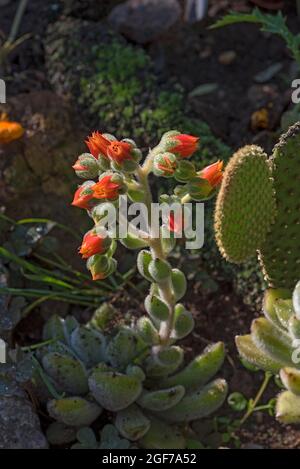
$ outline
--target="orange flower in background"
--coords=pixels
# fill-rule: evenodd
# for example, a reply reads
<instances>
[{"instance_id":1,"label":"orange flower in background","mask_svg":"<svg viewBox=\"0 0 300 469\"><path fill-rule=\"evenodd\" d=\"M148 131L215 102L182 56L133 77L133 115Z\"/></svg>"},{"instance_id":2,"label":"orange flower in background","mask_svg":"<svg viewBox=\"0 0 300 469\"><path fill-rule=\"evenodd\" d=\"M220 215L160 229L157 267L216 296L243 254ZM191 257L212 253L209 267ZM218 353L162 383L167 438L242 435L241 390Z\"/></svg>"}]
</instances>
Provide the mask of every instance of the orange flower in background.
<instances>
[{"instance_id":1,"label":"orange flower in background","mask_svg":"<svg viewBox=\"0 0 300 469\"><path fill-rule=\"evenodd\" d=\"M180 134L173 137L172 136L172 141L173 139L178 142L172 147L167 150L178 155L183 158L188 158L198 149L199 143L199 139L200 138L185 134Z\"/></svg>"},{"instance_id":2,"label":"orange flower in background","mask_svg":"<svg viewBox=\"0 0 300 469\"><path fill-rule=\"evenodd\" d=\"M95 254L101 254L105 252L107 248L107 243L105 242L107 238L100 236L91 231L87 233L86 233L83 239L82 245L80 246L79 251L79 252L82 256L82 258L86 259Z\"/></svg>"},{"instance_id":3,"label":"orange flower in background","mask_svg":"<svg viewBox=\"0 0 300 469\"><path fill-rule=\"evenodd\" d=\"M101 132L95 131L88 138L85 142L88 147L91 154L97 159L98 159L99 153L107 157L107 150L111 143L112 142L99 133Z\"/></svg>"},{"instance_id":4,"label":"orange flower in background","mask_svg":"<svg viewBox=\"0 0 300 469\"><path fill-rule=\"evenodd\" d=\"M200 173L200 177L207 180L213 188L217 187L221 182L222 181L223 173L222 171L223 167L223 161L217 161L217 162L210 165L203 169Z\"/></svg>"},{"instance_id":5,"label":"orange flower in background","mask_svg":"<svg viewBox=\"0 0 300 469\"><path fill-rule=\"evenodd\" d=\"M81 208L85 209L89 209L90 207L90 203L89 203L93 197L93 194L90 187L80 186L76 191L71 205Z\"/></svg>"},{"instance_id":6,"label":"orange flower in background","mask_svg":"<svg viewBox=\"0 0 300 469\"><path fill-rule=\"evenodd\" d=\"M119 196L119 192L121 187L117 182L113 182L112 179L113 175L106 175L98 182L94 185L91 188L93 192L93 197L97 199L115 199Z\"/></svg>"},{"instance_id":7,"label":"orange flower in background","mask_svg":"<svg viewBox=\"0 0 300 469\"><path fill-rule=\"evenodd\" d=\"M5 120L1 121L0 122L0 144L7 144L11 142L20 138L24 133L24 129L21 124L20 124L16 122L12 122Z\"/></svg>"},{"instance_id":8,"label":"orange flower in background","mask_svg":"<svg viewBox=\"0 0 300 469\"><path fill-rule=\"evenodd\" d=\"M111 159L117 163L121 163L125 160L131 159L132 154L131 156L132 145L126 142L118 141L112 141L107 149L107 154Z\"/></svg>"}]
</instances>

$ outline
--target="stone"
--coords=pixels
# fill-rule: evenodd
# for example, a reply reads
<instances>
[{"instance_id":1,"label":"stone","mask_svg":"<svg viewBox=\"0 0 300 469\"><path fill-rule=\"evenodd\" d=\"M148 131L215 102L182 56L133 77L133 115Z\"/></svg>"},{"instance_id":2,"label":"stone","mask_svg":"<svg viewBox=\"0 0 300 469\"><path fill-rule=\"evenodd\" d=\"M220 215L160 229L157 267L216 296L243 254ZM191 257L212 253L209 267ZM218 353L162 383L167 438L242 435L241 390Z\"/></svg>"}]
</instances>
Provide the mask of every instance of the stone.
<instances>
[{"instance_id":1,"label":"stone","mask_svg":"<svg viewBox=\"0 0 300 469\"><path fill-rule=\"evenodd\" d=\"M116 6L111 12L108 17L108 21L117 31L125 36L129 39L139 44L145 44L150 43L156 40L179 21L181 14L181 8L177 0L128 0L124 3Z\"/></svg>"},{"instance_id":2,"label":"stone","mask_svg":"<svg viewBox=\"0 0 300 469\"><path fill-rule=\"evenodd\" d=\"M229 50L221 53L218 57L218 59L219 63L226 66L227 65L231 65L235 60L237 56L236 52L233 50Z\"/></svg>"},{"instance_id":3,"label":"stone","mask_svg":"<svg viewBox=\"0 0 300 469\"><path fill-rule=\"evenodd\" d=\"M26 393L16 381L14 377L14 372L13 367L3 366L7 371L4 373L0 374L0 449L48 449L48 444L41 430L38 417L34 411L33 407L28 398Z\"/></svg>"},{"instance_id":4,"label":"stone","mask_svg":"<svg viewBox=\"0 0 300 469\"><path fill-rule=\"evenodd\" d=\"M0 397L0 449L45 449L48 447L47 442L39 427L39 423L37 415L33 411L32 406L28 400L24 398L10 397Z\"/></svg>"}]
</instances>

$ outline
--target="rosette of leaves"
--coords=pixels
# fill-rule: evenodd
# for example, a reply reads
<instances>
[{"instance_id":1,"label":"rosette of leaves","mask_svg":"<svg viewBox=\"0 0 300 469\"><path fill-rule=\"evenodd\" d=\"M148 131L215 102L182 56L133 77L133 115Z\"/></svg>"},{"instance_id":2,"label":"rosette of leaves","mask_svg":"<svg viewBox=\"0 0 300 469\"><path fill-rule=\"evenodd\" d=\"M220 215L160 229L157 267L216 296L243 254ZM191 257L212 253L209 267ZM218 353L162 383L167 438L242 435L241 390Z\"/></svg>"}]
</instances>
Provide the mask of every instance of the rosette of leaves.
<instances>
[{"instance_id":1,"label":"rosette of leaves","mask_svg":"<svg viewBox=\"0 0 300 469\"><path fill-rule=\"evenodd\" d=\"M188 444L189 437L186 432L186 426L189 422L196 421L211 414L222 404L226 396L227 387L225 381L214 377L224 361L224 347L222 343L213 344L189 363L184 362L184 350L176 344L175 335L184 336L190 329L188 315L183 309L181 319L178 311L171 345L153 355L153 348L157 342L158 335L157 328L162 321L158 318L142 317L130 327L120 323L110 335L98 327L106 313L112 314L112 308L104 303L89 323L85 326L81 325L71 316L64 319L54 316L45 324L43 337L49 344L36 352L33 382L35 386L37 395L46 405L49 413L54 421L47 430L48 441L53 444L66 445L78 438L77 447L125 448L128 444L148 448L185 448ZM101 433L100 444L90 431L85 429L101 417L101 421L107 412L113 419L114 428L106 426Z\"/></svg>"}]
</instances>

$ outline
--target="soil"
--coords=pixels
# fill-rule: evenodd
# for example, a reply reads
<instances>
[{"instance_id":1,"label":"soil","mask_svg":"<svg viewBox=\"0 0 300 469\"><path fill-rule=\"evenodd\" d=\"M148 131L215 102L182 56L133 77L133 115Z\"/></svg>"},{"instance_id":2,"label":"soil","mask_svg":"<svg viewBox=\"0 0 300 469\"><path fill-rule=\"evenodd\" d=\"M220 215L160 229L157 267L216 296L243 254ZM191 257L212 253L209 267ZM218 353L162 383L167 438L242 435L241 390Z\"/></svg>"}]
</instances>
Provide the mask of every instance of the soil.
<instances>
[{"instance_id":1,"label":"soil","mask_svg":"<svg viewBox=\"0 0 300 469\"><path fill-rule=\"evenodd\" d=\"M207 122L217 136L234 149L246 143L255 142L270 150L276 137L282 113L290 105L290 92L291 60L285 45L280 39L263 34L253 25L240 25L215 31L206 29L217 17L213 17L195 25L181 25L157 43L148 47L148 51L156 61L157 67L164 67L167 74L177 79L190 94L189 102L194 116ZM210 341L223 340L228 351L224 372L229 382L231 392L238 391L249 397L254 397L263 378L262 373L252 373L244 369L238 357L234 343L235 334L247 333L254 315L234 292L231 285L224 282L217 293L203 294L196 283L191 285L187 305L196 317L196 329L185 344L187 352L199 353ZM0 71L3 76L9 76L8 97L24 92L50 88L44 66L43 36L49 23L54 21L61 14L62 6L58 0L31 0L23 19L20 34L30 33L31 37L13 52L7 68ZM267 448L300 448L300 431L295 427L284 427L265 413L258 413L248 420L239 434L242 444L257 444ZM42 316L37 309L31 318L20 323L14 338L20 343L31 343L39 339L44 318L51 312L53 305L49 303ZM144 312L141 302L129 287L110 300L117 305L121 313L128 312L128 303L136 314ZM17 1L12 1L1 10L0 37L8 33ZM256 83L254 77L274 63L280 63L282 67L279 73L265 83ZM292 29L297 31L299 24L295 9L295 2L286 1L284 12ZM269 118L265 128L253 123L252 113L262 108L267 108ZM208 83L217 83L214 91L197 97L195 88ZM271 384L263 399L264 403L279 391L275 384ZM83 320L88 318L90 311L74 311ZM237 2L225 2L228 9ZM241 415L229 413L234 419ZM249 8L249 2L239 2ZM63 314L70 312L64 309ZM139 286L139 278L135 284Z\"/></svg>"}]
</instances>

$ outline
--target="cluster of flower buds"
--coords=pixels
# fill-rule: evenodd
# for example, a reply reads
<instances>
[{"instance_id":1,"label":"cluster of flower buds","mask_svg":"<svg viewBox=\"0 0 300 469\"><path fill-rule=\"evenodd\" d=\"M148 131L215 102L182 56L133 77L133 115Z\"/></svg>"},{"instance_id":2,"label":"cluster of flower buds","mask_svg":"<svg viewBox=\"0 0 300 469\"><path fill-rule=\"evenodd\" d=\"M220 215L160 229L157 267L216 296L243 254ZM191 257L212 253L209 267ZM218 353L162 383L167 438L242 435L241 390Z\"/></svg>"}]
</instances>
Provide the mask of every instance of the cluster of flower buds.
<instances>
[{"instance_id":1,"label":"cluster of flower buds","mask_svg":"<svg viewBox=\"0 0 300 469\"><path fill-rule=\"evenodd\" d=\"M95 227L84 236L79 252L87 262L87 266L94 280L102 280L115 271L117 263L113 256L115 249L115 244L101 227L101 220L104 212L97 209L107 202L117 204L119 196L127 192L126 178L136 170L142 155L133 140L126 139L119 141L112 135L93 132L85 142L90 152L79 156L73 167L78 177L87 179L75 192L72 205L87 210L95 223Z\"/></svg>"},{"instance_id":2,"label":"cluster of flower buds","mask_svg":"<svg viewBox=\"0 0 300 469\"><path fill-rule=\"evenodd\" d=\"M187 160L197 151L199 144L199 138L174 131L170 131L163 136L158 146L153 150L154 154L153 170L156 175L168 178L174 177L179 183L185 183L185 186L180 186L177 190L178 195L184 196L187 195L193 200L204 200L212 197L215 193L217 187L220 183L222 178L222 170L223 164L220 160L201 171L196 170L195 164Z\"/></svg>"},{"instance_id":3,"label":"cluster of flower buds","mask_svg":"<svg viewBox=\"0 0 300 469\"><path fill-rule=\"evenodd\" d=\"M118 206L120 195L127 194L129 199L133 202L145 202L147 189L140 177L141 172L147 178L151 170L155 175L167 178L173 177L182 184L175 189L175 194L171 196L164 195L161 199L169 205L175 202L180 204L185 200L205 200L213 195L222 177L222 162L218 162L202 170L197 172L194 164L188 160L198 149L199 138L175 131L171 131L164 134L159 144L151 151L146 159L150 164L139 165L142 154L134 141L130 139L117 140L113 135L100 133L95 131L85 141L90 153L83 153L72 166L78 176L86 180L75 192L72 205L87 210L96 225L84 237L79 252L87 262L87 266L91 273L94 280L104 279L116 269L116 262L113 258L115 243L101 230L106 204L112 204ZM178 216L172 212L168 220L162 220L161 233L168 232L170 236L162 236L161 242L163 251L166 255L172 250L175 244L174 237L183 230L183 215ZM145 240L129 233L126 239L120 239L122 244L131 249L140 249L149 246Z\"/></svg>"},{"instance_id":4,"label":"cluster of flower buds","mask_svg":"<svg viewBox=\"0 0 300 469\"><path fill-rule=\"evenodd\" d=\"M100 169L105 170L111 169L114 171L121 171L127 173L133 173L137 168L138 164L142 157L142 153L137 147L134 141L130 139L125 139L118 141L113 135L107 134L101 134L98 132L93 132L86 142L91 154L97 160Z\"/></svg>"}]
</instances>

